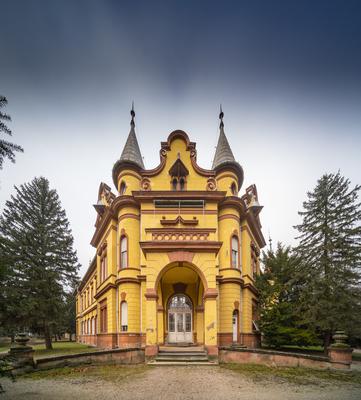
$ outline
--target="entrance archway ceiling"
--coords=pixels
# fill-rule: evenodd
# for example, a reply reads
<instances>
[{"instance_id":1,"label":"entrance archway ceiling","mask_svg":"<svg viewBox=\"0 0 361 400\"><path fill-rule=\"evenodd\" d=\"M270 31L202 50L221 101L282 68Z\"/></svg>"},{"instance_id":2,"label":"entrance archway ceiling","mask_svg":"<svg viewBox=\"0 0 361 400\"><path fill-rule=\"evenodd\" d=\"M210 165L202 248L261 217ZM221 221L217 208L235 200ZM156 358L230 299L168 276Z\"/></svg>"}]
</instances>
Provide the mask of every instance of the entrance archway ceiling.
<instances>
[{"instance_id":1,"label":"entrance archway ceiling","mask_svg":"<svg viewBox=\"0 0 361 400\"><path fill-rule=\"evenodd\" d=\"M199 278L196 272L191 269L191 268L184 266L180 267L174 267L165 273L162 279L162 282L165 283L173 284L177 282L180 282L188 284L196 283L197 282Z\"/></svg>"}]
</instances>

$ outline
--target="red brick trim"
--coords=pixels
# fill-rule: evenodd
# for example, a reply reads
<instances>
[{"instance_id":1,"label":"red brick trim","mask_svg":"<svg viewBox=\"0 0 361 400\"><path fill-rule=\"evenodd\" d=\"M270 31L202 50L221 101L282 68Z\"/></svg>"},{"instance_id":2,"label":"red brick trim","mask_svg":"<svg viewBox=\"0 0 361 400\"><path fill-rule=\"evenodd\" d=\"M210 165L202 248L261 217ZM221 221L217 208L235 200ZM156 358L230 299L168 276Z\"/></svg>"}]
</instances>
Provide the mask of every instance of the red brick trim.
<instances>
[{"instance_id":1,"label":"red brick trim","mask_svg":"<svg viewBox=\"0 0 361 400\"><path fill-rule=\"evenodd\" d=\"M173 252L168 252L167 254L170 262L177 262L175 261L182 262L189 262L191 263L193 259L195 254L193 252L181 251L175 251Z\"/></svg>"},{"instance_id":2,"label":"red brick trim","mask_svg":"<svg viewBox=\"0 0 361 400\"><path fill-rule=\"evenodd\" d=\"M218 221L221 221L227 219L233 219L237 221L237 223L240 223L240 218L238 216L231 214L225 214L223 215L218 217Z\"/></svg>"},{"instance_id":3,"label":"red brick trim","mask_svg":"<svg viewBox=\"0 0 361 400\"><path fill-rule=\"evenodd\" d=\"M157 355L158 353L158 345L146 345L145 350L145 356L148 357L153 357Z\"/></svg>"},{"instance_id":4,"label":"red brick trim","mask_svg":"<svg viewBox=\"0 0 361 400\"><path fill-rule=\"evenodd\" d=\"M158 300L158 295L156 290L155 289L147 288L145 293L144 295L147 300Z\"/></svg>"},{"instance_id":5,"label":"red brick trim","mask_svg":"<svg viewBox=\"0 0 361 400\"><path fill-rule=\"evenodd\" d=\"M120 222L125 219L133 219L140 220L140 216L136 214L128 213L122 215L118 218L118 222Z\"/></svg>"},{"instance_id":6,"label":"red brick trim","mask_svg":"<svg viewBox=\"0 0 361 400\"><path fill-rule=\"evenodd\" d=\"M218 296L218 290L214 288L209 288L205 290L203 297L204 300L211 299L216 299Z\"/></svg>"}]
</instances>

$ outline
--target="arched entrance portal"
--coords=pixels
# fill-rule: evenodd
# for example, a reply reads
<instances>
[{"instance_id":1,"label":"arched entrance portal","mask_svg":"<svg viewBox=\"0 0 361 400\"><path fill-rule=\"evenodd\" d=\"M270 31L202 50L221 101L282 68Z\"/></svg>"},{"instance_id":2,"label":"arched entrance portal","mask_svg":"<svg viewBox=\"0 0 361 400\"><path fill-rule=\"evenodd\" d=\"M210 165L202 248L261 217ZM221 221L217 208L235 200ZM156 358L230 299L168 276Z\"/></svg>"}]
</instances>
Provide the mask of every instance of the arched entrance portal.
<instances>
[{"instance_id":1,"label":"arched entrance portal","mask_svg":"<svg viewBox=\"0 0 361 400\"><path fill-rule=\"evenodd\" d=\"M186 295L182 294L174 294L170 299L168 306L168 343L193 343L192 317L193 308L191 300Z\"/></svg>"},{"instance_id":2,"label":"arched entrance portal","mask_svg":"<svg viewBox=\"0 0 361 400\"><path fill-rule=\"evenodd\" d=\"M185 343L204 344L204 301L203 296L205 287L203 283L204 277L200 271L192 265L186 262L173 262L165 267L159 274L155 283L155 287L157 291L157 336L158 344L170 344Z\"/></svg>"}]
</instances>

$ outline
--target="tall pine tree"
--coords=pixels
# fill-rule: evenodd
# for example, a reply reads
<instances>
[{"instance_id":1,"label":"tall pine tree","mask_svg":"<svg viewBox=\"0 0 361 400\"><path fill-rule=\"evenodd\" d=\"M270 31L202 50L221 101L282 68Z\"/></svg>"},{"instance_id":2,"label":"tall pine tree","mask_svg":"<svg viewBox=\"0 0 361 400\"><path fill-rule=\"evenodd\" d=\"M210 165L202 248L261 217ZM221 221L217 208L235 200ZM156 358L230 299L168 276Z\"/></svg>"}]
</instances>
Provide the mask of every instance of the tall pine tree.
<instances>
[{"instance_id":1,"label":"tall pine tree","mask_svg":"<svg viewBox=\"0 0 361 400\"><path fill-rule=\"evenodd\" d=\"M15 152L23 152L23 148L16 144L10 142L1 138L0 139L0 169L2 168L4 160L7 158L14 163L15 161ZM4 121L11 122L11 117L7 114L2 112L1 109L6 106L8 102L5 96L0 95L0 134L6 133L4 134L11 136L12 132L8 127Z\"/></svg>"},{"instance_id":2,"label":"tall pine tree","mask_svg":"<svg viewBox=\"0 0 361 400\"><path fill-rule=\"evenodd\" d=\"M298 213L303 219L301 224L296 227L300 234L298 238L300 240L297 252L302 262L298 270L298 276L305 281L300 298L299 311L305 323L313 327L323 336L325 353L335 329L344 329L354 335L360 325L361 312L361 208L358 199L359 186L350 189L350 181L338 174L325 174L318 181L315 189L307 194L308 199L303 204L304 210Z\"/></svg>"},{"instance_id":3,"label":"tall pine tree","mask_svg":"<svg viewBox=\"0 0 361 400\"><path fill-rule=\"evenodd\" d=\"M69 290L73 287L77 279L77 273L79 266L76 254L73 248L73 238L65 212L62 208L57 192L49 187L48 179L41 177L35 179L31 182L15 188L16 195L6 202L5 208L0 219L0 256L2 260L6 260L6 267L9 272L2 282L6 284L3 295L7 304L7 309L0 317L8 319L2 323L6 323L16 320L18 328L32 327L44 334L47 348L52 348L51 337L53 328L61 317Z\"/></svg>"},{"instance_id":4,"label":"tall pine tree","mask_svg":"<svg viewBox=\"0 0 361 400\"><path fill-rule=\"evenodd\" d=\"M256 277L256 286L260 293L259 302L260 319L259 322L263 336L263 340L266 345L278 348L288 345L311 345L317 343L317 338L313 331L306 326L303 325L301 319L296 310L302 285L302 282L295 282L295 273L299 264L299 260L290 247L283 246L279 242L276 250L269 249L263 253L262 262L264 266L263 270L260 275Z\"/></svg>"}]
</instances>

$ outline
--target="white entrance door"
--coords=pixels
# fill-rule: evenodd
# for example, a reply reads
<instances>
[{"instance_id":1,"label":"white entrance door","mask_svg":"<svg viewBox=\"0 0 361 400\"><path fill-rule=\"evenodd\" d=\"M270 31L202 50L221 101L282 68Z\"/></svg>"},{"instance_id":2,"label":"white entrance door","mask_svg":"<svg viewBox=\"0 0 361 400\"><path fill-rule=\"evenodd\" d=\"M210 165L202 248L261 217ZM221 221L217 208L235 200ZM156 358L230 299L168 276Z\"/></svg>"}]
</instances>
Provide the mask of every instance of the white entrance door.
<instances>
[{"instance_id":1,"label":"white entrance door","mask_svg":"<svg viewBox=\"0 0 361 400\"><path fill-rule=\"evenodd\" d=\"M232 339L234 343L237 342L238 338L238 316L235 312L232 317L232 330L233 334Z\"/></svg>"},{"instance_id":2,"label":"white entrance door","mask_svg":"<svg viewBox=\"0 0 361 400\"><path fill-rule=\"evenodd\" d=\"M182 295L174 295L169 303L168 318L168 343L193 343L192 335L192 308L189 300L186 296Z\"/></svg>"}]
</instances>

